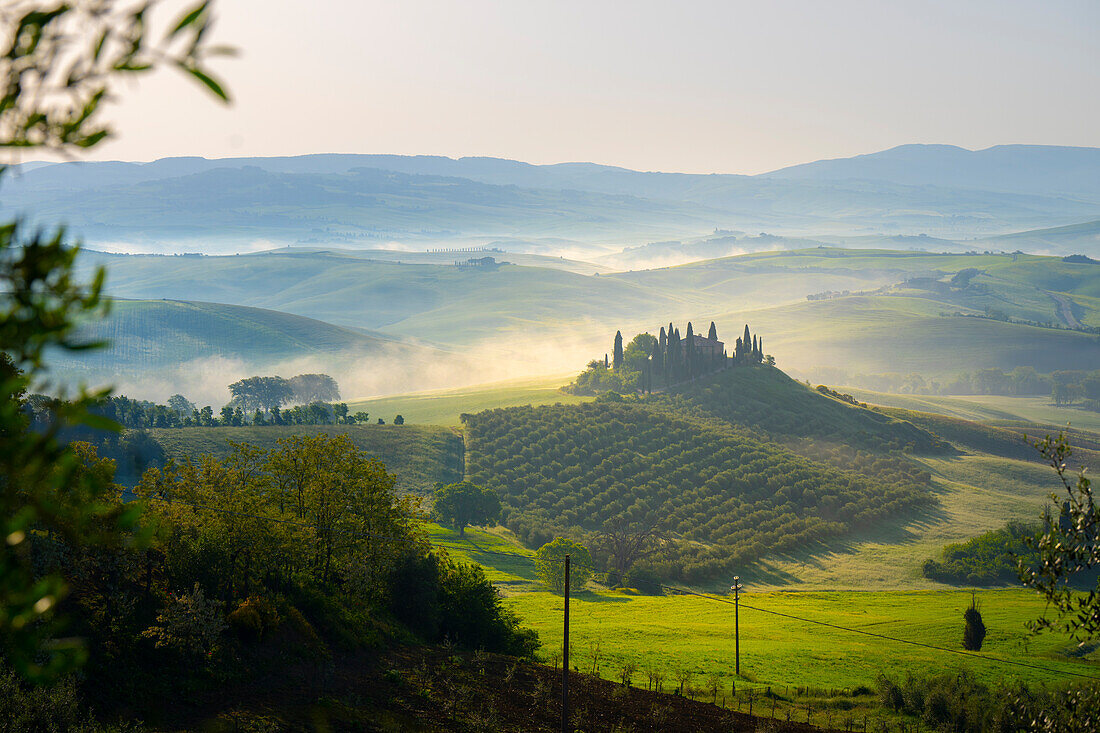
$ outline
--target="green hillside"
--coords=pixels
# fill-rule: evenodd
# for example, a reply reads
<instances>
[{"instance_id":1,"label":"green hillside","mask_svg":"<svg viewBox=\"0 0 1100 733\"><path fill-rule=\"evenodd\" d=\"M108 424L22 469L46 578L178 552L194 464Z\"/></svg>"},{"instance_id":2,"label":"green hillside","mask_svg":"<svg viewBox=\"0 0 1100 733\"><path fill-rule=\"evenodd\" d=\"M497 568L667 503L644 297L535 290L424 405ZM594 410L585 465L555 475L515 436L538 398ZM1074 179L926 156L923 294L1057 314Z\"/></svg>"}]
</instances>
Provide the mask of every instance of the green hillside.
<instances>
[{"instance_id":1,"label":"green hillside","mask_svg":"<svg viewBox=\"0 0 1100 733\"><path fill-rule=\"evenodd\" d=\"M370 376L348 396L387 395L469 382L475 370L483 380L553 373L603 355L609 348L605 333L652 331L671 320L715 321L723 338L740 332L746 322L765 336L766 348L782 367L835 384L860 374L916 373L939 378L990 367L1032 366L1042 372L1100 364L1100 337L1065 326L1100 326L1100 265L1027 255L947 255L930 253L816 248L807 250L759 253L641 272L594 275L552 267L508 265L478 269L374 259L364 253L288 249L243 256L137 256L85 253L85 265L106 264L109 288L116 296L141 299L141 304L121 304L112 319L98 328L118 345L101 359L139 377L156 365L217 353L247 359L336 353L342 342L388 357L385 365L344 365L356 377ZM411 370L405 353L379 349L378 333L450 345L479 366L474 370L453 356L430 352L426 369ZM1012 322L1008 319L1064 326L1060 329ZM212 303L230 303L266 311L217 306ZM153 299L176 298L190 302L182 305ZM288 313L316 321L296 321Z\"/></svg>"},{"instance_id":2,"label":"green hillside","mask_svg":"<svg viewBox=\"0 0 1100 733\"><path fill-rule=\"evenodd\" d=\"M911 422L849 404L811 389L775 368L731 368L669 390L667 398L656 396L678 410L688 410L718 418L732 424L745 426L776 441L805 438L879 451L900 450L922 453L942 453L950 448L933 434L916 426Z\"/></svg>"},{"instance_id":3,"label":"green hillside","mask_svg":"<svg viewBox=\"0 0 1100 733\"><path fill-rule=\"evenodd\" d=\"M277 311L216 303L169 300L127 300L115 299L108 318L82 324L82 337L109 342L109 347L67 359L64 354L53 360L58 366L75 365L86 368L122 371L170 365L214 356L257 363L280 361L303 356L325 356L354 353L361 356L384 353L398 356L427 355L432 349L406 344L388 336L363 332Z\"/></svg>"},{"instance_id":4,"label":"green hillside","mask_svg":"<svg viewBox=\"0 0 1100 733\"><path fill-rule=\"evenodd\" d=\"M682 538L675 557L662 570L669 576L697 580L747 561L829 537L932 503L926 477L914 470L909 476L887 473L873 477L847 472L805 459L776 444L764 442L730 426L694 420L640 404L598 402L585 404L496 409L465 417L468 478L499 491L507 510L506 524L529 544L539 544L559 532L575 533L599 529L605 521L621 518L634 522L662 524Z\"/></svg>"},{"instance_id":5,"label":"green hillside","mask_svg":"<svg viewBox=\"0 0 1100 733\"><path fill-rule=\"evenodd\" d=\"M345 434L363 451L386 465L388 471L395 476L399 490L426 495L437 481L453 482L461 479L463 472L463 445L461 437L451 429L429 426L403 425L381 425L360 426L327 425L323 426L284 426L150 429L149 433L164 449L167 457L175 459L195 458L208 454L222 459L232 451L230 443L247 443L266 449L273 448L278 440L294 435Z\"/></svg>"},{"instance_id":6,"label":"green hillside","mask_svg":"<svg viewBox=\"0 0 1100 733\"><path fill-rule=\"evenodd\" d=\"M851 296L768 309L724 314L714 318L721 334L747 322L766 337L766 351L774 355L781 367L809 373L828 368L849 375L884 373L918 373L928 376L955 376L961 372L991 367L1010 369L1020 366L1031 366L1043 373L1061 369L1086 369L1100 362L1100 341L1095 334L1011 323L985 318L949 315L959 308L930 298L886 296Z\"/></svg>"}]
</instances>

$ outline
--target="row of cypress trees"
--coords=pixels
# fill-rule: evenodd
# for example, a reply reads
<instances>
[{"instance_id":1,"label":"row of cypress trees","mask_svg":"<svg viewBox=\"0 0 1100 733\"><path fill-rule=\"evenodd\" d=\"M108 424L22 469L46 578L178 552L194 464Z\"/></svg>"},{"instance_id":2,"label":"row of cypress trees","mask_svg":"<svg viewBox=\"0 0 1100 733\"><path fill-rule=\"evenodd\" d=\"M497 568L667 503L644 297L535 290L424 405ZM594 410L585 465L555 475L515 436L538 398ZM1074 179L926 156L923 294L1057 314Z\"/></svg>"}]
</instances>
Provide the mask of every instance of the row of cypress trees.
<instances>
[{"instance_id":1,"label":"row of cypress trees","mask_svg":"<svg viewBox=\"0 0 1100 733\"><path fill-rule=\"evenodd\" d=\"M720 354L716 348L725 345L719 341L715 322L710 323L707 339L714 344L697 343L692 323L688 321L683 338L678 330L671 321L666 328L662 325L658 338L648 337L651 341L649 357L642 372L642 389L650 392L656 383L666 386L693 379L729 366L760 364L765 360L761 338L750 332L749 325L745 325L744 334L736 339L732 356L723 348ZM617 331L614 340L611 363L607 365L616 371L622 369L626 363L621 331Z\"/></svg>"}]
</instances>

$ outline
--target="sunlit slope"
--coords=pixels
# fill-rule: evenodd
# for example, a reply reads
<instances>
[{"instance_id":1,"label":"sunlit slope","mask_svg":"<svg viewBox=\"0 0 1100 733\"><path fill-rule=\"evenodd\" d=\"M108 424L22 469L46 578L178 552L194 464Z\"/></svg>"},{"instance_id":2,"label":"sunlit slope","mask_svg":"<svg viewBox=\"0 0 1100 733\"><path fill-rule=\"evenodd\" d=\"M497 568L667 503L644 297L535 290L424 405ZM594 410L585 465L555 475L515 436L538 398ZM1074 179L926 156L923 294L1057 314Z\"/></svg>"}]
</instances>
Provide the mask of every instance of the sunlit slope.
<instances>
[{"instance_id":1,"label":"sunlit slope","mask_svg":"<svg viewBox=\"0 0 1100 733\"><path fill-rule=\"evenodd\" d=\"M607 350L607 333L655 330L671 321L717 322L720 335L729 343L749 321L782 366L804 371L825 366L857 372L920 372L930 376L988 367L1034 366L1045 372L1100 362L1095 334L1007 323L1004 318L1066 326L1100 324L1100 265L1024 255L961 255L817 248L792 252L759 253L649 271L594 276L555 268L512 265L484 268L382 261L344 252L282 250L243 256L205 257L125 256L88 253L84 262L106 264L112 294L126 298L198 300L278 310L358 330L380 330L397 337L425 340L460 348L486 344L520 358L530 374L574 368ZM808 301L806 295L845 290L865 295Z\"/></svg>"},{"instance_id":2,"label":"sunlit slope","mask_svg":"<svg viewBox=\"0 0 1100 733\"><path fill-rule=\"evenodd\" d=\"M831 300L807 302L785 307L727 314L716 317L720 332L733 332L747 320L765 339L765 351L775 355L781 367L804 371L828 367L850 373L915 373L946 376L993 366L1008 369L1029 365L1041 371L1090 368L1100 362L1100 341L1095 334L1009 323L985 318L955 316L957 309L933 299L891 296L850 296Z\"/></svg>"},{"instance_id":3,"label":"sunlit slope","mask_svg":"<svg viewBox=\"0 0 1100 733\"><path fill-rule=\"evenodd\" d=\"M108 341L108 348L77 354L60 354L54 359L55 366L120 371L146 369L217 357L257 363L283 361L297 357L312 356L390 354L395 356L438 353L431 349L402 343L391 337L363 332L273 310L213 303L170 300L115 300L108 318L85 323L81 333L89 339Z\"/></svg>"},{"instance_id":4,"label":"sunlit slope","mask_svg":"<svg viewBox=\"0 0 1100 733\"><path fill-rule=\"evenodd\" d=\"M879 451L904 450L908 452L942 454L949 449L937 436L907 420L846 403L811 389L775 368L731 368L700 379L690 384L675 386L665 395L657 395L651 398L659 404L667 404L676 410L710 416L770 436L773 440L808 439L844 444L849 447Z\"/></svg>"},{"instance_id":5,"label":"sunlit slope","mask_svg":"<svg viewBox=\"0 0 1100 733\"><path fill-rule=\"evenodd\" d=\"M1071 318L1088 325L1100 315L1096 300L1100 295L1100 263L1066 262L1062 258L1019 254L941 254L914 251L858 250L821 247L791 251L763 252L692 263L676 267L617 274L613 277L647 286L703 293L712 302L722 302L727 308L742 307L749 308L802 300L807 294L834 291L870 292L888 286L884 293L917 296L943 303L943 310L982 313L992 309L1015 319L1071 326ZM1073 302L1070 315L1065 313L1059 295ZM960 271L967 275L962 282L952 281Z\"/></svg>"},{"instance_id":6,"label":"sunlit slope","mask_svg":"<svg viewBox=\"0 0 1100 733\"><path fill-rule=\"evenodd\" d=\"M1075 430L1079 429L1089 433L1100 434L1100 413L1076 407L1054 405L1049 397L1023 397L992 395L972 395L950 396L883 393L846 386L841 388L863 401L879 405L934 413L1006 427L1023 428L1030 426L1041 426L1054 431L1069 424Z\"/></svg>"},{"instance_id":7,"label":"sunlit slope","mask_svg":"<svg viewBox=\"0 0 1100 733\"><path fill-rule=\"evenodd\" d=\"M265 449L277 448L278 441L296 436L331 435L347 435L355 445L371 457L384 463L388 471L396 477L398 489L423 495L429 493L436 481L451 482L461 480L463 469L463 449L461 437L454 431L441 427L387 424L356 426L336 425L150 429L149 433L164 449L168 457L180 460L186 458L197 459L206 453L222 458L232 451L231 443L246 443Z\"/></svg>"},{"instance_id":8,"label":"sunlit slope","mask_svg":"<svg viewBox=\"0 0 1100 733\"><path fill-rule=\"evenodd\" d=\"M388 419L394 415L401 414L407 423L459 426L462 413L473 413L494 408L562 403L573 404L590 401L590 397L562 393L559 388L568 383L570 377L511 380L463 388L417 392L354 401L349 403L352 412L364 411L371 415Z\"/></svg>"},{"instance_id":9,"label":"sunlit slope","mask_svg":"<svg viewBox=\"0 0 1100 733\"><path fill-rule=\"evenodd\" d=\"M108 287L114 295L139 298L161 297L200 299L281 310L349 327L377 329L460 345L509 331L532 329L557 330L598 319L637 320L650 313L679 312L701 307L700 299L685 292L672 297L625 282L547 268L506 265L495 268L460 268L453 265L408 264L374 261L339 253L278 251L253 255L217 257L181 257L93 255L87 261L105 264L109 272Z\"/></svg>"}]
</instances>

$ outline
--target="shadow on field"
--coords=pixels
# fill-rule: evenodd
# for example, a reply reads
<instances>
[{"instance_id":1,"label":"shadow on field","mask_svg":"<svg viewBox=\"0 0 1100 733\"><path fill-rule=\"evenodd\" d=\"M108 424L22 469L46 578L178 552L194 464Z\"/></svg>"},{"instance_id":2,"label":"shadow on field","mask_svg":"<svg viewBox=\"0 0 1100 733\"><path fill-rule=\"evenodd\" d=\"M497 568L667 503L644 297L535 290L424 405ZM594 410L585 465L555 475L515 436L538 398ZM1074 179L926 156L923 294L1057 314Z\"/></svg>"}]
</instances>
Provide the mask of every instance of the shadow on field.
<instances>
[{"instance_id":1,"label":"shadow on field","mask_svg":"<svg viewBox=\"0 0 1100 733\"><path fill-rule=\"evenodd\" d=\"M903 545L920 540L921 532L949 520L948 514L939 503L932 506L921 508L901 516L897 521L884 522L876 526L857 528L844 537L822 540L806 546L797 551L775 554L758 564L745 569L741 575L743 581L762 584L780 585L799 582L800 578L789 572L770 565L768 561L779 561L823 570L829 563L828 558L833 556L859 553L861 544L870 543L893 545ZM941 493L942 489L934 488L933 494Z\"/></svg>"}]
</instances>

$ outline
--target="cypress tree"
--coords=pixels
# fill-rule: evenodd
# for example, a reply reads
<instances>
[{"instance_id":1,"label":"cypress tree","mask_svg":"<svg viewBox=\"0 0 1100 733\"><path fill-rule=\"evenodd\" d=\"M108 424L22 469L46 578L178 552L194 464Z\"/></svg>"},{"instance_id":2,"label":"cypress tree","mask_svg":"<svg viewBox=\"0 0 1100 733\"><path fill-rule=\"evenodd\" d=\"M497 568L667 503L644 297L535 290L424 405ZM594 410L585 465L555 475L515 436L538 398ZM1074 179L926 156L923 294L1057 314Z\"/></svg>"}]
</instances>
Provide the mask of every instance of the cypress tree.
<instances>
[{"instance_id":1,"label":"cypress tree","mask_svg":"<svg viewBox=\"0 0 1100 733\"><path fill-rule=\"evenodd\" d=\"M617 370L622 367L623 361L623 348L621 331L617 331L615 336L613 350L613 359L612 364L613 368Z\"/></svg>"},{"instance_id":2,"label":"cypress tree","mask_svg":"<svg viewBox=\"0 0 1100 733\"><path fill-rule=\"evenodd\" d=\"M987 632L979 610L974 597L972 594L972 602L970 606L964 613L964 617L965 625L963 637L963 648L970 651L980 651L983 642Z\"/></svg>"},{"instance_id":3,"label":"cypress tree","mask_svg":"<svg viewBox=\"0 0 1100 733\"><path fill-rule=\"evenodd\" d=\"M708 335L708 339L713 341L717 341L718 339L715 323L712 320L709 330Z\"/></svg>"},{"instance_id":4,"label":"cypress tree","mask_svg":"<svg viewBox=\"0 0 1100 733\"><path fill-rule=\"evenodd\" d=\"M662 326L660 330L658 341L658 346L662 352L665 350L667 342L666 332L664 327Z\"/></svg>"},{"instance_id":5,"label":"cypress tree","mask_svg":"<svg viewBox=\"0 0 1100 733\"><path fill-rule=\"evenodd\" d=\"M744 349L742 337L738 337L735 344L734 353L735 360L739 361L743 359L744 354L743 353Z\"/></svg>"},{"instance_id":6,"label":"cypress tree","mask_svg":"<svg viewBox=\"0 0 1100 733\"><path fill-rule=\"evenodd\" d=\"M674 329L670 345L670 358L671 362L670 367L671 380L675 382L680 380L682 373L682 344L679 331Z\"/></svg>"},{"instance_id":7,"label":"cypress tree","mask_svg":"<svg viewBox=\"0 0 1100 733\"><path fill-rule=\"evenodd\" d=\"M691 322L688 322L687 327L684 345L684 356L685 374L688 379L694 379L696 371L693 328Z\"/></svg>"},{"instance_id":8,"label":"cypress tree","mask_svg":"<svg viewBox=\"0 0 1100 733\"><path fill-rule=\"evenodd\" d=\"M746 323L743 336L743 355L746 360L751 358L749 350L752 342L748 325Z\"/></svg>"}]
</instances>

